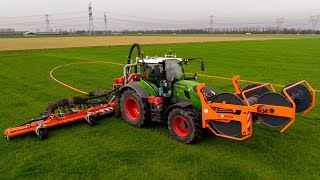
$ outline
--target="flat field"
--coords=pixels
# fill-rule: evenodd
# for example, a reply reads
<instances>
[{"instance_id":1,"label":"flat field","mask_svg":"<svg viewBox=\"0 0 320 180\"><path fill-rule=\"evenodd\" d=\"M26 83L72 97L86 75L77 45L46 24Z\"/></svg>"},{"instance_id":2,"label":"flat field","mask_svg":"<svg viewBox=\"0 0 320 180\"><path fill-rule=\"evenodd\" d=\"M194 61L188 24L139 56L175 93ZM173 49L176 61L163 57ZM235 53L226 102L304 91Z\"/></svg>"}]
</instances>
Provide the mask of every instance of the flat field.
<instances>
[{"instance_id":1,"label":"flat field","mask_svg":"<svg viewBox=\"0 0 320 180\"><path fill-rule=\"evenodd\" d=\"M168 36L121 36L97 36L89 37L91 36L81 37L55 37L45 38L41 37L21 38L0 38L0 50L11 50L34 49L62 48L79 47L100 46L129 45L138 42L141 44L165 44L180 43L203 42L231 41L256 40L264 40L277 39L280 37L251 37L239 36L241 37L234 36L230 37L210 36L176 36L172 35Z\"/></svg>"},{"instance_id":2,"label":"flat field","mask_svg":"<svg viewBox=\"0 0 320 180\"><path fill-rule=\"evenodd\" d=\"M135 128L126 124L119 118L111 117L102 119L93 127L88 126L85 122L62 126L48 131L49 139L42 141L38 140L35 134L31 134L15 138L10 141L0 138L0 179L15 179L19 178L32 179L98 178L107 179L232 179L320 179L320 119L319 96L317 102L315 109L306 117L297 116L296 122L283 134L279 133L277 129L271 129L261 124L253 124L253 136L249 139L241 142L217 137L207 131L200 143L189 145L182 144L172 139L166 127L162 125L153 125L147 128ZM179 44L142 45L146 55L165 54L169 48L179 57L203 57L206 62L206 72L200 72L199 62L191 62L186 67L187 72L199 73L217 76L231 77L237 74L241 75L242 79L280 84L286 84L304 79L308 81L315 89L320 89L319 77L320 71L320 39L293 39L289 40L242 41L234 42L211 42ZM0 52L0 95L0 129L2 130L38 116L48 104L62 98L80 95L59 85L51 80L48 72L56 66L74 62L104 61L121 63L125 63L127 54L130 46L115 46L113 47L88 47L61 49L6 51ZM97 89L110 89L114 78L121 76L123 67L109 64L78 64L64 67L55 71L55 77L62 81L85 91L91 91ZM220 92L234 92L231 81L199 77L198 81L206 83Z\"/></svg>"}]
</instances>

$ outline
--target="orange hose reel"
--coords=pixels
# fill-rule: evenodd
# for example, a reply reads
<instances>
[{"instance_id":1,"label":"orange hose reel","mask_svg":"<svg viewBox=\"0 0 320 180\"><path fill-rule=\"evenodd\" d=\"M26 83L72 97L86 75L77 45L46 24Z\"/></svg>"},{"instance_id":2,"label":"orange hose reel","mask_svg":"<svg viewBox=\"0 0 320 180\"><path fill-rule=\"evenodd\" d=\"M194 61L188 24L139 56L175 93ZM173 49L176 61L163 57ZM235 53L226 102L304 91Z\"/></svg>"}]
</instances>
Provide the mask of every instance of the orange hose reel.
<instances>
[{"instance_id":1,"label":"orange hose reel","mask_svg":"<svg viewBox=\"0 0 320 180\"><path fill-rule=\"evenodd\" d=\"M304 84L307 89L311 92L311 104L304 112L302 116L304 116L310 112L313 108L315 104L315 92L311 86L304 80L293 84L284 88L283 91L283 96L275 92L273 85L269 83L261 85L248 89L242 92L238 83L240 76L234 76L232 79L234 87L236 92L234 96L238 96L242 95L244 103L244 105L231 104L226 101L218 102L212 102L205 99L205 96L202 90L206 85L202 83L197 86L197 92L200 98L202 106L202 127L210 129L214 134L218 136L236 140L243 140L248 138L252 135L252 131L253 117L258 116L268 117L264 123L271 126L275 124L274 128L279 126L274 122L270 121L271 118L278 119L290 119L289 123L286 120L284 125L280 124L281 128L280 133L284 132L287 128L291 126L295 120L296 108L296 103L288 93L288 90L301 85ZM265 94L270 97L274 96L279 97L284 96L291 105L285 106L274 105L273 103L265 104L258 104L260 103L250 104L249 101L250 98L246 97L246 94L265 87L269 87L272 91ZM240 135L238 136L231 136L232 132L228 132L228 130L226 127L225 133L221 133L218 129L220 125L225 127L232 126L231 122L234 125L238 124L239 129L238 131ZM213 126L212 122L216 123L217 126Z\"/></svg>"}]
</instances>

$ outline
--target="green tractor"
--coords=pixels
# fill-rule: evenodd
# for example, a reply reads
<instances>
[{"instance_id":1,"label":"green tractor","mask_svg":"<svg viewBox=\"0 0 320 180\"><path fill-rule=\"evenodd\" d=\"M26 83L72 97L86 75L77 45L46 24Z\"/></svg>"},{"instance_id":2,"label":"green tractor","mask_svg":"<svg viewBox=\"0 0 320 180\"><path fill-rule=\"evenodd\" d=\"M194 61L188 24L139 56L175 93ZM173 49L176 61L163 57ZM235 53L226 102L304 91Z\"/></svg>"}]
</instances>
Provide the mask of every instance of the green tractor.
<instances>
[{"instance_id":1,"label":"green tractor","mask_svg":"<svg viewBox=\"0 0 320 180\"><path fill-rule=\"evenodd\" d=\"M281 132L285 131L294 121L296 112L304 112L303 116L308 113L314 106L315 98L315 93L309 84L305 81L289 84L279 93L275 92L272 84L250 84L242 89L238 83L239 76L235 76L232 79L236 93L218 93L213 89L202 83L194 82L197 78L196 74L192 77L186 77L184 67L189 61L196 60L200 60L200 66L202 71L204 71L204 62L202 58L178 58L169 51L169 55L162 57L143 57L143 53L138 44L134 44L130 49L127 63L124 67L124 76L115 80L114 84L114 88L120 88L116 92L115 98L116 108L116 114L121 114L124 121L131 125L138 127L144 127L153 122L167 124L169 131L174 139L184 143L192 143L198 141L201 137L204 129L208 129L218 136L236 140L243 140L249 138L252 134L252 122L258 121L270 127L277 128L282 128ZM132 62L131 56L134 48L137 48L137 54L136 61Z\"/></svg>"},{"instance_id":2,"label":"green tractor","mask_svg":"<svg viewBox=\"0 0 320 180\"><path fill-rule=\"evenodd\" d=\"M184 70L184 66L188 61L197 59L201 60L201 69L204 70L204 61L200 58L193 58L185 59L177 58L169 52L170 54L163 57L147 57L143 58L138 44L134 44L130 50L127 64L124 68L124 85L118 93L116 97L117 106L121 111L122 117L128 124L139 127L144 127L148 125L152 122L167 123L169 131L174 138L185 143L190 143L199 140L202 134L201 119L201 102L195 88L200 84L194 81L198 76L186 77ZM135 63L131 63L131 56L132 52L135 47L137 48L137 59ZM206 88L208 96L214 96L216 93L212 88ZM140 68L140 73L137 72Z\"/></svg>"}]
</instances>

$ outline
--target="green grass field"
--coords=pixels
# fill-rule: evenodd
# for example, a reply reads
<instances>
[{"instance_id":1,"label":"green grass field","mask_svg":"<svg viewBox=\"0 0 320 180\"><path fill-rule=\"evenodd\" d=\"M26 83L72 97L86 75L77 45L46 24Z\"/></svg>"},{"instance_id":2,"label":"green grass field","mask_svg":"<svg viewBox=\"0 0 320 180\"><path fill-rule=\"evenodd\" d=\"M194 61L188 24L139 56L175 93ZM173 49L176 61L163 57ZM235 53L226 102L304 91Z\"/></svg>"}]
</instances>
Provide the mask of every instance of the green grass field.
<instances>
[{"instance_id":1,"label":"green grass field","mask_svg":"<svg viewBox=\"0 0 320 180\"><path fill-rule=\"evenodd\" d=\"M199 143L190 145L182 144L172 139L166 127L161 125L153 125L148 128L139 129L126 124L119 118L110 117L100 120L96 126L92 127L83 122L49 130L49 139L40 142L34 133L7 141L3 137L0 141L0 179L66 179L90 178L113 179L226 179L320 179L320 128L319 97L317 105L313 111L306 117L297 116L296 122L284 133L280 134L277 129L271 129L261 124L253 124L253 136L249 139L242 142L216 137L208 131ZM147 45L141 47L147 55L164 54L170 47L178 56L187 57L203 57L206 61L206 70L204 74L228 77L239 74L242 79L282 84L286 84L305 79L316 89L320 89L319 75L320 71L320 39L297 39L291 40L250 41L201 43L161 45ZM0 129L2 130L38 116L48 104L62 98L80 95L50 80L49 71L57 66L73 62L86 61L107 61L124 63L130 46L118 46L116 47L100 47L0 52L0 95ZM114 65L100 64L83 64L64 67L55 71L55 76L64 82L86 91L98 89L110 89L114 78L121 76L123 67ZM233 87L230 81L200 77L198 81L206 83L220 92L233 91ZM190 62L186 68L187 72L202 73L198 63Z\"/></svg>"}]
</instances>

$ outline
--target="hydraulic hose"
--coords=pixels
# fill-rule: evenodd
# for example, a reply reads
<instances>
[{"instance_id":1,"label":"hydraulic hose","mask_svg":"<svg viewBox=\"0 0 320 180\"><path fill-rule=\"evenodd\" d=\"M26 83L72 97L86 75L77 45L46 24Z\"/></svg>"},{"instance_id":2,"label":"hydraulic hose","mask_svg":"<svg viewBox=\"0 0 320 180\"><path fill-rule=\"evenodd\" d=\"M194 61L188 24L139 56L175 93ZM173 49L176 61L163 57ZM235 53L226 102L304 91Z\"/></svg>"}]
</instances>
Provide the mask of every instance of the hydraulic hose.
<instances>
[{"instance_id":1,"label":"hydraulic hose","mask_svg":"<svg viewBox=\"0 0 320 180\"><path fill-rule=\"evenodd\" d=\"M131 61L132 53L135 47L137 48L137 57L140 57L141 53L141 49L139 44L136 43L132 45L129 51L127 64L131 64Z\"/></svg>"},{"instance_id":2,"label":"hydraulic hose","mask_svg":"<svg viewBox=\"0 0 320 180\"><path fill-rule=\"evenodd\" d=\"M131 71L131 67L134 67L134 72L137 73L137 68L138 60L133 64L132 65L132 61L131 59L134 48L137 48L137 57L139 58L141 54L141 49L139 44L136 43L132 45L129 51L127 62L127 63L124 67L124 71L125 83L127 83L127 79Z\"/></svg>"},{"instance_id":3,"label":"hydraulic hose","mask_svg":"<svg viewBox=\"0 0 320 180\"><path fill-rule=\"evenodd\" d=\"M112 90L106 93L100 95L90 96L86 98L83 99L89 100L103 97L106 97L111 94L119 90L122 86L118 86L116 87Z\"/></svg>"},{"instance_id":4,"label":"hydraulic hose","mask_svg":"<svg viewBox=\"0 0 320 180\"><path fill-rule=\"evenodd\" d=\"M115 92L120 89L120 85L112 90L106 93L100 95L87 97L85 98L79 97L75 97L68 99L63 99L49 105L42 114L42 116L34 119L32 119L17 126L15 127L21 126L35 122L44 120L48 118L57 108L62 107L66 107L70 109L70 103L73 104L83 104L88 106L93 105L101 104L101 102L100 101L94 102L90 101L90 100L103 97L106 97L111 94Z\"/></svg>"}]
</instances>

